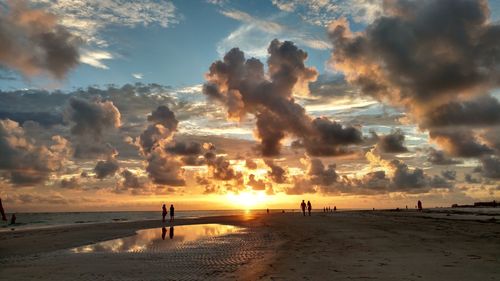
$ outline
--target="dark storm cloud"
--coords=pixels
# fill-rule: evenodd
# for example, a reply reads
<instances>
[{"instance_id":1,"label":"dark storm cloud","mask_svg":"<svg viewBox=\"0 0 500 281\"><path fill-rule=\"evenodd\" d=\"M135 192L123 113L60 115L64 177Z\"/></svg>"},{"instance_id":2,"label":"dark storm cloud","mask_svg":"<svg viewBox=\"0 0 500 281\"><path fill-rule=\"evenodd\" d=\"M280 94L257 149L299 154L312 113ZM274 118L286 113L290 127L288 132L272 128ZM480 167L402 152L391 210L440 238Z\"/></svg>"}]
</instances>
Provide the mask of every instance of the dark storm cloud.
<instances>
[{"instance_id":1,"label":"dark storm cloud","mask_svg":"<svg viewBox=\"0 0 500 281\"><path fill-rule=\"evenodd\" d=\"M421 126L426 128L454 126L488 126L500 124L500 104L498 100L490 96L483 96L470 101L458 102L451 102L447 104L439 106L426 114L423 118Z\"/></svg>"},{"instance_id":2,"label":"dark storm cloud","mask_svg":"<svg viewBox=\"0 0 500 281\"><path fill-rule=\"evenodd\" d=\"M81 42L81 40L71 34L63 27L57 24L57 18L43 10L37 9L31 9L27 7L24 1L7 1L6 6L2 6L0 10L0 43L0 64L6 67L20 72L24 75L29 76L47 73L58 79L64 78L69 71L78 65L79 59L78 47Z\"/></svg>"},{"instance_id":3,"label":"dark storm cloud","mask_svg":"<svg viewBox=\"0 0 500 281\"><path fill-rule=\"evenodd\" d=\"M398 0L385 2L387 15L376 20L362 33L351 33L345 20L336 21L329 26L329 33L334 45L332 60L333 65L346 73L348 80L361 85L364 92L383 100L390 98L392 102L406 105L413 104L417 109L445 101L452 101L460 94L482 94L483 90L498 85L498 46L500 42L500 27L490 23L487 2L482 0L435 0L415 1Z\"/></svg>"},{"instance_id":4,"label":"dark storm cloud","mask_svg":"<svg viewBox=\"0 0 500 281\"><path fill-rule=\"evenodd\" d=\"M441 173L441 175L445 178L449 180L455 180L456 178L456 171L452 170L443 170Z\"/></svg>"},{"instance_id":5,"label":"dark storm cloud","mask_svg":"<svg viewBox=\"0 0 500 281\"><path fill-rule=\"evenodd\" d=\"M78 136L88 135L98 139L102 136L103 131L112 128L118 128L121 124L120 120L121 116L119 111L111 101L101 101L97 100L91 101L78 98L71 98L65 113L67 120L74 124L71 129L71 133Z\"/></svg>"},{"instance_id":6,"label":"dark storm cloud","mask_svg":"<svg viewBox=\"0 0 500 281\"><path fill-rule=\"evenodd\" d=\"M178 121L175 117L174 113L166 106L160 106L150 114L147 118L148 121L153 123L162 125L162 126L171 131L176 131L177 129Z\"/></svg>"},{"instance_id":7,"label":"dark storm cloud","mask_svg":"<svg viewBox=\"0 0 500 281\"><path fill-rule=\"evenodd\" d=\"M94 171L96 175L96 178L101 179L103 179L110 176L114 176L119 169L119 164L117 160L115 159L116 155L117 154L112 154L105 160L99 160L94 168Z\"/></svg>"},{"instance_id":8,"label":"dark storm cloud","mask_svg":"<svg viewBox=\"0 0 500 281\"><path fill-rule=\"evenodd\" d=\"M316 155L323 154L332 155L346 152L342 146L361 141L360 133L356 128L343 126L323 118L314 120L306 114L304 108L295 102L294 95L307 95L309 92L308 85L317 78L317 71L313 68L306 67L304 63L307 58L307 53L297 48L292 42L274 40L269 44L268 70L267 77L264 70L264 66L259 60L254 58L246 59L242 51L237 48L230 50L224 57L222 61L217 61L212 64L206 76L207 82L204 86L203 92L210 99L216 100L226 106L228 119L241 121L248 114L253 114L256 118L257 136L260 140L260 149L263 155L268 156L276 155L280 153L282 142L286 135L292 135L302 139L308 152Z\"/></svg>"},{"instance_id":9,"label":"dark storm cloud","mask_svg":"<svg viewBox=\"0 0 500 281\"><path fill-rule=\"evenodd\" d=\"M448 153L453 156L462 157L477 157L485 154L489 154L493 152L493 150L485 144L481 143L479 139L469 130L460 129L450 130L443 130L437 131L430 131L429 134L432 140L436 142L440 146Z\"/></svg>"},{"instance_id":10,"label":"dark storm cloud","mask_svg":"<svg viewBox=\"0 0 500 281\"><path fill-rule=\"evenodd\" d=\"M476 178L473 178L471 174L465 174L464 177L464 181L468 183L475 184L481 183L481 180Z\"/></svg>"},{"instance_id":11,"label":"dark storm cloud","mask_svg":"<svg viewBox=\"0 0 500 281\"><path fill-rule=\"evenodd\" d=\"M337 20L329 26L329 35L332 40L334 48L330 62L334 68L343 72L349 82L360 87L363 93L381 101L406 108L422 128L432 128L431 136L444 135L441 140L455 134L449 129L444 133L442 127L487 126L498 124L500 120L498 101L490 96L478 97L499 86L500 40L500 25L492 23L489 18L488 2L484 0L396 0L384 2L386 14L373 22L362 32L351 33L346 19ZM453 154L474 157L484 153L490 149L476 141L476 132L472 132L467 135L459 134L460 137L467 137L466 141L437 141Z\"/></svg>"},{"instance_id":12,"label":"dark storm cloud","mask_svg":"<svg viewBox=\"0 0 500 281\"><path fill-rule=\"evenodd\" d=\"M62 169L67 158L71 150L67 140L59 136L52 137L52 144L48 147L44 145L38 145L26 136L24 129L16 122L9 120L0 120L0 170L4 171L3 176L15 185L25 186L39 184L45 182L52 173Z\"/></svg>"},{"instance_id":13,"label":"dark storm cloud","mask_svg":"<svg viewBox=\"0 0 500 281\"><path fill-rule=\"evenodd\" d=\"M293 182L294 182L292 186L290 187L285 189L285 193L288 195L300 195L310 193L316 193L317 191L314 185L313 185L307 180L306 180L299 178L294 178Z\"/></svg>"},{"instance_id":14,"label":"dark storm cloud","mask_svg":"<svg viewBox=\"0 0 500 281\"><path fill-rule=\"evenodd\" d=\"M196 155L200 155L202 152L202 145L198 142L193 141L185 142L179 141L175 141L174 145L167 146L166 150L170 153L178 155L191 156Z\"/></svg>"},{"instance_id":15,"label":"dark storm cloud","mask_svg":"<svg viewBox=\"0 0 500 281\"><path fill-rule=\"evenodd\" d=\"M397 188L405 189L408 188L418 188L425 187L427 183L426 178L422 169L417 168L410 170L406 164L399 160L394 160L390 162L390 165L393 169L394 174L392 180L393 185Z\"/></svg>"},{"instance_id":16,"label":"dark storm cloud","mask_svg":"<svg viewBox=\"0 0 500 281\"><path fill-rule=\"evenodd\" d=\"M312 184L325 186L333 184L337 181L338 176L335 170L336 166L332 164L328 165L326 168L320 159L310 159L308 158L301 161L306 165L307 173L308 177Z\"/></svg>"},{"instance_id":17,"label":"dark storm cloud","mask_svg":"<svg viewBox=\"0 0 500 281\"><path fill-rule=\"evenodd\" d=\"M373 132L372 131L373 137L378 141L376 146L381 152L392 153L397 153L408 152L408 149L404 146L405 136L401 130L395 130L389 134L380 136Z\"/></svg>"},{"instance_id":18,"label":"dark storm cloud","mask_svg":"<svg viewBox=\"0 0 500 281\"><path fill-rule=\"evenodd\" d=\"M177 130L178 121L175 117L175 115L167 106L159 106L146 118L154 124L150 124L136 140L136 143L139 147L142 153L146 158L146 170L153 183L162 185L179 186L185 185L185 181L183 177L182 163L173 155L168 152L166 148L171 141L173 135Z\"/></svg>"},{"instance_id":19,"label":"dark storm cloud","mask_svg":"<svg viewBox=\"0 0 500 281\"><path fill-rule=\"evenodd\" d=\"M461 161L458 161L451 158L446 155L444 151L433 149L435 148L430 148L427 160L433 164L440 165L452 165L461 163Z\"/></svg>"},{"instance_id":20,"label":"dark storm cloud","mask_svg":"<svg viewBox=\"0 0 500 281\"><path fill-rule=\"evenodd\" d=\"M50 127L54 125L63 124L63 118L62 114L58 113L44 112L8 112L0 111L0 119L9 119L17 122L21 124L28 121L35 121L41 125L45 127Z\"/></svg>"},{"instance_id":21,"label":"dark storm cloud","mask_svg":"<svg viewBox=\"0 0 500 281\"><path fill-rule=\"evenodd\" d=\"M496 179L500 179L500 160L498 157L492 156L486 156L481 159L482 168L481 170L484 177Z\"/></svg>"},{"instance_id":22,"label":"dark storm cloud","mask_svg":"<svg viewBox=\"0 0 500 281\"><path fill-rule=\"evenodd\" d=\"M251 186L253 190L265 190L266 188L266 182L261 179L257 180L255 179L255 175L250 173L249 178L246 184L249 186Z\"/></svg>"},{"instance_id":23,"label":"dark storm cloud","mask_svg":"<svg viewBox=\"0 0 500 281\"><path fill-rule=\"evenodd\" d=\"M149 176L154 183L162 185L179 186L185 185L185 181L182 177L182 173L181 164L177 159L173 158L169 155L159 150L153 150L147 157L147 163L146 170Z\"/></svg>"},{"instance_id":24,"label":"dark storm cloud","mask_svg":"<svg viewBox=\"0 0 500 281\"><path fill-rule=\"evenodd\" d=\"M266 160L265 163L270 169L267 174L275 183L285 183L287 179L286 170L284 169L280 166L274 163L274 161L268 160Z\"/></svg>"},{"instance_id":25,"label":"dark storm cloud","mask_svg":"<svg viewBox=\"0 0 500 281\"><path fill-rule=\"evenodd\" d=\"M211 174L214 179L219 180L227 181L232 180L236 180L241 181L242 177L241 173L234 170L229 161L222 156L216 156L211 152L205 153L206 162Z\"/></svg>"}]
</instances>

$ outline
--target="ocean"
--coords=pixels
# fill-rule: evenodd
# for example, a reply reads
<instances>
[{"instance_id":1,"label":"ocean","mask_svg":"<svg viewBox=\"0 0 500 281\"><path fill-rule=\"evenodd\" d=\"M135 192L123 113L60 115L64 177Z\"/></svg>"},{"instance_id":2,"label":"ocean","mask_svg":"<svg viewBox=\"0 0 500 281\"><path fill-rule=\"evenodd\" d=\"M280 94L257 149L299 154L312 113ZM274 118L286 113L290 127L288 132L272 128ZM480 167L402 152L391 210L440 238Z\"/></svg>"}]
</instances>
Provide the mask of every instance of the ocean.
<instances>
[{"instance_id":1,"label":"ocean","mask_svg":"<svg viewBox=\"0 0 500 281\"><path fill-rule=\"evenodd\" d=\"M10 225L6 222L0 220L0 232L9 231L14 227L16 230L25 229L44 228L58 226L80 224L103 223L112 222L117 223L129 221L152 220L156 219L161 221L161 211L122 211L118 212L64 212L16 213L16 225ZM251 211L239 210L207 210L185 211L175 211L176 218L192 218L212 216L237 215L248 213L261 213L266 210L255 210ZM8 217L10 220L10 213Z\"/></svg>"}]
</instances>

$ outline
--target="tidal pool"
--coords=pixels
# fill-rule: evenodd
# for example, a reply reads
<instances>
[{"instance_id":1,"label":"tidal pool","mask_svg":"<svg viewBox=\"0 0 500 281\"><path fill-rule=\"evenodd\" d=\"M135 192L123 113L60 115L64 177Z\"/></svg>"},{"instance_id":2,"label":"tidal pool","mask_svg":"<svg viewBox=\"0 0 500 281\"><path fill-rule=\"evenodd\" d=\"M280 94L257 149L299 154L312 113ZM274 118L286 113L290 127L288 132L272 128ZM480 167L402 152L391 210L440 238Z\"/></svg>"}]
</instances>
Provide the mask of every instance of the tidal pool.
<instances>
[{"instance_id":1,"label":"tidal pool","mask_svg":"<svg viewBox=\"0 0 500 281\"><path fill-rule=\"evenodd\" d=\"M106 241L70 249L71 253L121 253L148 252L152 251L159 252L177 248L181 248L185 245L203 241L208 242L214 238L231 234L241 233L244 229L237 226L216 224L201 224L197 225L169 226L158 228L145 229L137 231L135 235Z\"/></svg>"}]
</instances>

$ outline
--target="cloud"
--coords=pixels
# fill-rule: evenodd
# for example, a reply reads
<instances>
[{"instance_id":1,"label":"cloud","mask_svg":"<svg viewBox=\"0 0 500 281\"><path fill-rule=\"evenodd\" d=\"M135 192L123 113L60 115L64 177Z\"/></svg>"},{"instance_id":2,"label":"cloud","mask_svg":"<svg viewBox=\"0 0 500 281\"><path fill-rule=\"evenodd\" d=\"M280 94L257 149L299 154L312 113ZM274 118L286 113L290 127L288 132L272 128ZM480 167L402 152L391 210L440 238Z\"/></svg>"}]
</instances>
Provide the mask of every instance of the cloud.
<instances>
[{"instance_id":1,"label":"cloud","mask_svg":"<svg viewBox=\"0 0 500 281\"><path fill-rule=\"evenodd\" d=\"M333 68L343 72L349 82L361 88L363 93L383 102L406 109L421 128L431 128L430 136L452 154L467 157L480 155L491 149L477 141L478 137L475 131L463 133L463 126L472 131L479 126L491 126L500 123L497 112L499 107L498 101L489 96L483 97L490 90L499 86L498 67L500 29L498 25L490 22L487 2L480 0L465 0L461 1L447 0L409 1L398 0L385 2L385 14L367 26L364 32L352 32L345 18L335 21L329 25L328 31L334 47L330 63ZM451 140L458 135L466 140Z\"/></svg>"},{"instance_id":2,"label":"cloud","mask_svg":"<svg viewBox=\"0 0 500 281\"><path fill-rule=\"evenodd\" d=\"M485 154L489 154L493 152L493 150L485 144L481 143L479 139L472 133L468 130L442 130L440 131L431 131L429 134L432 140L438 144L441 147L448 153L453 156L462 157L477 157Z\"/></svg>"},{"instance_id":3,"label":"cloud","mask_svg":"<svg viewBox=\"0 0 500 281\"><path fill-rule=\"evenodd\" d=\"M401 130L396 130L386 135L379 136L374 132L372 132L373 137L377 140L376 148L382 152L391 153L397 153L408 152L408 149L404 146L405 136Z\"/></svg>"},{"instance_id":4,"label":"cloud","mask_svg":"<svg viewBox=\"0 0 500 281\"><path fill-rule=\"evenodd\" d=\"M452 101L449 103L439 106L422 117L421 126L425 128L445 127L462 126L472 126L476 127L490 126L500 124L500 103L496 98L489 96L482 96L469 101L457 102Z\"/></svg>"},{"instance_id":5,"label":"cloud","mask_svg":"<svg viewBox=\"0 0 500 281\"><path fill-rule=\"evenodd\" d=\"M209 153L205 154L205 157L207 165L212 178L218 180L228 181L233 180L242 181L242 173L235 171L228 160L221 156L218 157L213 154L209 152Z\"/></svg>"},{"instance_id":6,"label":"cloud","mask_svg":"<svg viewBox=\"0 0 500 281\"><path fill-rule=\"evenodd\" d=\"M0 65L7 67L20 72L25 76L34 76L42 74L47 74L57 79L63 79L71 69L75 68L78 64L79 56L78 48L80 44L79 38L71 34L67 29L62 26L57 24L57 18L44 10L38 9L31 9L27 7L24 1L7 1L5 8L0 10L0 40L2 43L0 46Z\"/></svg>"},{"instance_id":7,"label":"cloud","mask_svg":"<svg viewBox=\"0 0 500 281\"><path fill-rule=\"evenodd\" d=\"M109 69L109 67L104 64L102 60L108 60L113 59L113 58L112 54L106 51L98 51L82 50L81 53L80 58L80 62L97 68L104 69Z\"/></svg>"},{"instance_id":8,"label":"cloud","mask_svg":"<svg viewBox=\"0 0 500 281\"><path fill-rule=\"evenodd\" d=\"M132 73L132 77L136 78L134 79L139 79L139 80L144 78L144 74L142 73Z\"/></svg>"},{"instance_id":9,"label":"cloud","mask_svg":"<svg viewBox=\"0 0 500 281\"><path fill-rule=\"evenodd\" d=\"M176 141L174 144L166 147L166 150L170 153L178 155L200 155L202 152L202 145L198 142L192 141L188 142Z\"/></svg>"},{"instance_id":10,"label":"cloud","mask_svg":"<svg viewBox=\"0 0 500 281\"><path fill-rule=\"evenodd\" d=\"M443 151L434 149L435 148L431 148L429 151L427 160L433 164L440 165L452 165L461 163L461 161L455 160L451 158L448 157Z\"/></svg>"},{"instance_id":11,"label":"cloud","mask_svg":"<svg viewBox=\"0 0 500 281\"><path fill-rule=\"evenodd\" d=\"M106 160L99 160L94 168L94 171L96 175L96 178L101 179L103 179L110 176L114 176L119 169L119 165L117 160L115 159L118 154L118 152L117 151L113 149L113 152L109 155L108 156Z\"/></svg>"},{"instance_id":12,"label":"cloud","mask_svg":"<svg viewBox=\"0 0 500 281\"><path fill-rule=\"evenodd\" d=\"M245 167L249 169L254 170L258 168L257 164L254 160L250 159L246 159L245 162Z\"/></svg>"},{"instance_id":13,"label":"cloud","mask_svg":"<svg viewBox=\"0 0 500 281\"><path fill-rule=\"evenodd\" d=\"M280 154L282 140L289 134L300 138L307 149L312 150L313 146L328 147L318 152L330 155L338 153L344 145L361 141L361 134L355 127L346 127L325 118L312 119L299 104L295 103L294 95L305 95L309 93L308 84L316 80L317 72L314 68L306 67L304 62L307 58L307 53L296 47L292 42L274 40L269 44L268 70L267 77L264 72L264 65L256 58L245 59L244 53L237 48L232 49L224 56L223 61L217 61L212 64L206 76L207 81L204 85L203 92L210 100L218 101L226 106L228 119L242 121L249 114L253 114L257 118L255 134L260 141L260 150L264 156L271 156Z\"/></svg>"},{"instance_id":14,"label":"cloud","mask_svg":"<svg viewBox=\"0 0 500 281\"><path fill-rule=\"evenodd\" d=\"M120 174L123 178L123 180L120 185L121 188L130 189L128 188L135 189L142 188L143 186L140 181L139 178L134 173L127 169L123 169L121 173Z\"/></svg>"},{"instance_id":15,"label":"cloud","mask_svg":"<svg viewBox=\"0 0 500 281\"><path fill-rule=\"evenodd\" d=\"M274 163L274 161L268 160L266 160L265 163L270 169L267 174L275 183L285 183L287 180L286 170L280 166Z\"/></svg>"},{"instance_id":16,"label":"cloud","mask_svg":"<svg viewBox=\"0 0 500 281\"><path fill-rule=\"evenodd\" d=\"M488 178L499 179L500 179L500 160L498 157L492 156L486 156L481 159L481 164L482 164L481 168L483 176Z\"/></svg>"},{"instance_id":17,"label":"cloud","mask_svg":"<svg viewBox=\"0 0 500 281\"><path fill-rule=\"evenodd\" d=\"M174 5L171 1L142 0L139 2L135 2L119 0L111 0L107 1L93 0L82 1L76 0L30 0L35 4L60 17L59 23L85 40L88 44L92 44L98 46L107 46L108 42L102 36L102 30L112 26L122 26L132 28L139 26L147 26L156 25L166 28L178 23L181 18Z\"/></svg>"},{"instance_id":18,"label":"cloud","mask_svg":"<svg viewBox=\"0 0 500 281\"><path fill-rule=\"evenodd\" d=\"M147 163L146 170L149 176L154 183L162 185L177 186L185 186L185 181L183 178L183 172L181 168L181 163L177 159L172 157L163 151L159 149L154 149L147 157Z\"/></svg>"},{"instance_id":19,"label":"cloud","mask_svg":"<svg viewBox=\"0 0 500 281\"><path fill-rule=\"evenodd\" d=\"M233 19L242 22L242 25L232 32L217 44L217 50L220 55L224 54L229 50L237 46L244 51L247 55L257 57L265 57L267 53L267 47L269 42L276 38L296 42L298 45L318 50L326 50L331 48L330 43L322 38L311 34L308 30L302 29L300 25L291 27L268 19L259 19L245 12L232 9L234 10L222 10L221 13L225 16Z\"/></svg>"},{"instance_id":20,"label":"cloud","mask_svg":"<svg viewBox=\"0 0 500 281\"><path fill-rule=\"evenodd\" d=\"M455 180L456 178L456 171L450 170L443 170L441 173L441 175L445 178L449 180Z\"/></svg>"},{"instance_id":21,"label":"cloud","mask_svg":"<svg viewBox=\"0 0 500 281\"><path fill-rule=\"evenodd\" d=\"M353 20L360 23L370 23L381 15L383 9L382 0L314 0L310 1L292 0L272 0L272 3L278 8L283 11L291 13L296 13L305 21L311 24L322 26L325 26L333 20L343 16L348 16Z\"/></svg>"},{"instance_id":22,"label":"cloud","mask_svg":"<svg viewBox=\"0 0 500 281\"><path fill-rule=\"evenodd\" d=\"M174 113L166 106L158 106L146 119L153 124L149 125L136 140L135 143L140 149L142 153L146 158L146 171L153 182L160 185L181 186L185 185L185 181L183 177L183 172L181 162L173 155L167 152L166 147L172 139L173 134L177 131L178 120L176 118Z\"/></svg>"},{"instance_id":23,"label":"cloud","mask_svg":"<svg viewBox=\"0 0 500 281\"><path fill-rule=\"evenodd\" d=\"M325 167L321 160L316 158L311 159L309 158L304 158L300 160L306 167L307 171L307 175L311 183L311 184L318 185L327 186L332 184L336 182L338 177L336 170L336 166L333 164L328 165L328 167Z\"/></svg>"},{"instance_id":24,"label":"cloud","mask_svg":"<svg viewBox=\"0 0 500 281\"><path fill-rule=\"evenodd\" d=\"M308 193L316 193L317 191L315 187L307 180L306 180L299 178L294 178L293 182L294 182L293 186L289 187L285 189L285 193L288 195L300 195Z\"/></svg>"},{"instance_id":25,"label":"cloud","mask_svg":"<svg viewBox=\"0 0 500 281\"><path fill-rule=\"evenodd\" d=\"M49 147L42 145L38 145L32 140L26 137L24 129L16 122L8 120L0 120L0 170L3 170L2 176L8 179L12 184L22 186L30 186L43 183L47 180L52 173L61 170L64 166L69 155L70 151L69 143L65 138L58 136L51 137L53 144Z\"/></svg>"},{"instance_id":26,"label":"cloud","mask_svg":"<svg viewBox=\"0 0 500 281\"><path fill-rule=\"evenodd\" d=\"M253 190L265 190L266 188L266 182L263 180L262 179L256 180L254 174L250 174L247 182L246 185L251 186Z\"/></svg>"},{"instance_id":27,"label":"cloud","mask_svg":"<svg viewBox=\"0 0 500 281\"><path fill-rule=\"evenodd\" d=\"M79 187L80 185L80 181L78 177L71 177L69 178L65 178L61 179L60 183L60 187L64 189L75 189Z\"/></svg>"},{"instance_id":28,"label":"cloud","mask_svg":"<svg viewBox=\"0 0 500 281\"><path fill-rule=\"evenodd\" d=\"M104 130L112 128L116 128L120 127L121 123L120 119L121 117L119 110L114 105L112 101L102 101L96 100L92 101L76 98L71 98L65 113L67 119L74 124L71 129L71 133L78 136L90 135L97 139L101 137Z\"/></svg>"}]
</instances>

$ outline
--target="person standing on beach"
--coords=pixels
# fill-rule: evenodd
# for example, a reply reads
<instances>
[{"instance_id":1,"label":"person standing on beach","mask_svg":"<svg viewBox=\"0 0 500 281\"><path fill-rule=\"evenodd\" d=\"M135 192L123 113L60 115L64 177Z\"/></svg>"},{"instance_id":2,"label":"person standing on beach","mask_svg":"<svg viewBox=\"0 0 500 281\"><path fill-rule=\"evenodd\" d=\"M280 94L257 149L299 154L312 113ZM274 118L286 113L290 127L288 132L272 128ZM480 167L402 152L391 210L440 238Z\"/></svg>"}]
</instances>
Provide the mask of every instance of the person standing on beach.
<instances>
[{"instance_id":1,"label":"person standing on beach","mask_svg":"<svg viewBox=\"0 0 500 281\"><path fill-rule=\"evenodd\" d=\"M167 214L167 211L166 206L167 205L163 204L162 209L162 222L165 222L165 218Z\"/></svg>"},{"instance_id":2,"label":"person standing on beach","mask_svg":"<svg viewBox=\"0 0 500 281\"><path fill-rule=\"evenodd\" d=\"M5 211L4 211L1 199L0 197L0 211L2 218L3 221L7 221L8 220L6 216Z\"/></svg>"},{"instance_id":3,"label":"person standing on beach","mask_svg":"<svg viewBox=\"0 0 500 281\"><path fill-rule=\"evenodd\" d=\"M174 220L174 212L175 208L174 208L173 204L171 204L170 209L170 222L173 222Z\"/></svg>"},{"instance_id":4,"label":"person standing on beach","mask_svg":"<svg viewBox=\"0 0 500 281\"><path fill-rule=\"evenodd\" d=\"M422 203L419 199L417 203L418 209L420 211L422 211Z\"/></svg>"},{"instance_id":5,"label":"person standing on beach","mask_svg":"<svg viewBox=\"0 0 500 281\"><path fill-rule=\"evenodd\" d=\"M307 203L308 213L310 217L311 215L312 206L309 200Z\"/></svg>"},{"instance_id":6,"label":"person standing on beach","mask_svg":"<svg viewBox=\"0 0 500 281\"><path fill-rule=\"evenodd\" d=\"M303 214L303 216L306 216L305 212L306 206L306 204L304 200L302 200L301 206L300 204Z\"/></svg>"}]
</instances>

